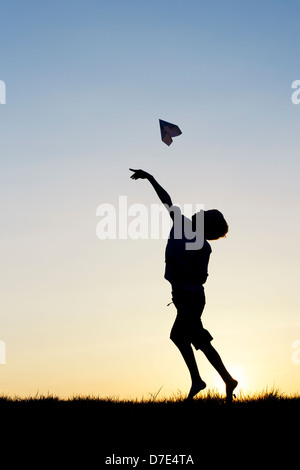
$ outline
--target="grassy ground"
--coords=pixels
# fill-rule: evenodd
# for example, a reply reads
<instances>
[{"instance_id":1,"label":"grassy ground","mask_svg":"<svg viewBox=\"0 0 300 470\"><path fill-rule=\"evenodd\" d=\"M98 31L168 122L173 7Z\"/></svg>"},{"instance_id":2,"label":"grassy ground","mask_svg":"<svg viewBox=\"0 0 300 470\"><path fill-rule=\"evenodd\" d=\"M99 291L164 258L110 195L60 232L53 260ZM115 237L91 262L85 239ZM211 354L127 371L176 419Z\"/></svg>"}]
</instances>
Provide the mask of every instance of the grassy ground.
<instances>
[{"instance_id":1,"label":"grassy ground","mask_svg":"<svg viewBox=\"0 0 300 470\"><path fill-rule=\"evenodd\" d=\"M160 461L166 463L166 457L149 460L151 455L191 456L192 461L182 457L167 461L168 466L199 468L206 466L208 461L215 468L229 461L236 462L240 468L246 468L251 463L259 467L274 465L284 458L283 468L296 463L296 450L298 453L299 439L300 396L287 397L274 390L251 396L238 396L231 405L225 404L223 396L210 392L188 404L180 394L169 398L158 398L157 394L150 394L150 399L140 400L120 400L113 398L85 397L75 396L65 401L53 396L40 396L25 398L0 397L1 434L2 456L4 449L8 454L11 468L27 464L32 468L77 468L92 469L110 468L108 463L115 459L115 466L124 465L133 468L135 463L129 459L122 461L117 458L136 456L140 459L134 468L161 467Z\"/></svg>"}]
</instances>

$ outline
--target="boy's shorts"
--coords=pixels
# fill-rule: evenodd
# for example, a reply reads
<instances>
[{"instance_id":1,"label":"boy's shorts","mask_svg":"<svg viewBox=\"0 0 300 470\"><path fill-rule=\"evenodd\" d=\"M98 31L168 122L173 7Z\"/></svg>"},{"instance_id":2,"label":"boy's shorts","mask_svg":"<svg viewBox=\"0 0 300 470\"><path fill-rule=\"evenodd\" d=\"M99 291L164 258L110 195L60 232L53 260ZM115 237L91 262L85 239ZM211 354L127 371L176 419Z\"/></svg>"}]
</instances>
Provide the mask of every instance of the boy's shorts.
<instances>
[{"instance_id":1,"label":"boy's shorts","mask_svg":"<svg viewBox=\"0 0 300 470\"><path fill-rule=\"evenodd\" d=\"M173 325L170 336L171 340L178 344L187 342L193 345L196 349L200 349L204 346L211 342L213 338L209 332L202 326L201 317L205 304L205 299L204 288L203 292L179 291L172 291L173 302L177 310L177 316Z\"/></svg>"}]
</instances>

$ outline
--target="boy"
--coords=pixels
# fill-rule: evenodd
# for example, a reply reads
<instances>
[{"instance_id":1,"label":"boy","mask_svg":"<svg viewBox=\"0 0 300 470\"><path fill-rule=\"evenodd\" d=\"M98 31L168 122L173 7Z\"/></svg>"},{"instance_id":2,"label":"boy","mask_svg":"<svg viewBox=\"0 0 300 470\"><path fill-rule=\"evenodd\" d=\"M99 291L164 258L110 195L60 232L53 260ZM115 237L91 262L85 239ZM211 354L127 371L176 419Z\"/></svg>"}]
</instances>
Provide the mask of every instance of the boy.
<instances>
[{"instance_id":1,"label":"boy","mask_svg":"<svg viewBox=\"0 0 300 470\"><path fill-rule=\"evenodd\" d=\"M170 337L180 351L189 370L192 383L188 397L191 401L195 395L207 386L200 376L191 344L203 352L209 361L222 377L226 387L226 398L228 402L232 402L232 394L238 383L229 373L225 367L218 353L211 344L213 338L207 330L203 328L201 317L205 304L204 284L208 275L207 271L211 248L207 240L216 240L225 236L228 231L228 226L222 214L216 210L201 211L193 215L191 220L181 215L178 207L174 207L170 196L158 183L153 176L142 170L129 169L134 172L131 178L135 180L140 179L147 179L153 187L162 203L164 204L173 220L173 225L166 249L166 261L165 278L171 283L173 301L177 310L177 316L171 331ZM199 234L199 223L204 222L203 230ZM195 236L186 237L187 232Z\"/></svg>"}]
</instances>

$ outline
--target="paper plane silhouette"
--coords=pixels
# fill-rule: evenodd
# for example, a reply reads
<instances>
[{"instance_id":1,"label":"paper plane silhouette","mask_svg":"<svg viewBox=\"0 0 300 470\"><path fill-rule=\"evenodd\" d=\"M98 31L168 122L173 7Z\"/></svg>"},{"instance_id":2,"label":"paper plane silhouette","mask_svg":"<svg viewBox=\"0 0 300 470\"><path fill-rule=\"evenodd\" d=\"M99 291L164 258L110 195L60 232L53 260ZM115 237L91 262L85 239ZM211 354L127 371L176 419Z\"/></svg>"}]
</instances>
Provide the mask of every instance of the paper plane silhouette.
<instances>
[{"instance_id":1,"label":"paper plane silhouette","mask_svg":"<svg viewBox=\"0 0 300 470\"><path fill-rule=\"evenodd\" d=\"M173 141L172 137L174 137L178 136L182 133L178 126L168 122L159 119L160 128L161 132L161 138L164 143L169 146Z\"/></svg>"}]
</instances>

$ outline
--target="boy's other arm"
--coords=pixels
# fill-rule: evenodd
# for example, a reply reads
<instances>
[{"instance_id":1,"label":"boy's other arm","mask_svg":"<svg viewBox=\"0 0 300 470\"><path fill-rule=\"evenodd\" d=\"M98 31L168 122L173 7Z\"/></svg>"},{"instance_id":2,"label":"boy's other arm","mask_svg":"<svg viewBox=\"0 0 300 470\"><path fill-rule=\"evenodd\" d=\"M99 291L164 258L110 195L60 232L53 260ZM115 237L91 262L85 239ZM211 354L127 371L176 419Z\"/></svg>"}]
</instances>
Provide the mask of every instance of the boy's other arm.
<instances>
[{"instance_id":1,"label":"boy's other arm","mask_svg":"<svg viewBox=\"0 0 300 470\"><path fill-rule=\"evenodd\" d=\"M170 196L167 192L155 179L152 175L140 169L134 170L135 169L131 169L129 170L134 172L131 178L135 180L140 179L146 179L150 182L157 194L162 203L169 209L173 206L173 204ZM172 216L172 214L170 211L170 215Z\"/></svg>"}]
</instances>

